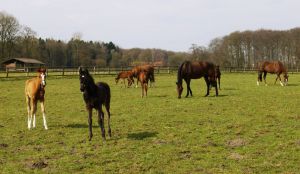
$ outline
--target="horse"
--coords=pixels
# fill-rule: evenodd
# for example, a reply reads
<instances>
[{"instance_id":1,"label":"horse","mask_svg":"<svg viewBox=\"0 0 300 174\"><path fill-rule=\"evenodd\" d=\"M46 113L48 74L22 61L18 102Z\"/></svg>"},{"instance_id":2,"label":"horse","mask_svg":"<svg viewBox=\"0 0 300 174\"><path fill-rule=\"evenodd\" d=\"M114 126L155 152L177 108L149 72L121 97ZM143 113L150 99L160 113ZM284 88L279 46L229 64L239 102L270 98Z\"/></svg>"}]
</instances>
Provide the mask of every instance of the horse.
<instances>
[{"instance_id":1,"label":"horse","mask_svg":"<svg viewBox=\"0 0 300 174\"><path fill-rule=\"evenodd\" d=\"M118 84L118 82L120 78L123 79L123 82L126 88L125 78L126 80L127 78L128 83L128 87L132 85L134 82L133 75L132 71L123 71L119 73L118 73L117 77L115 79L116 84Z\"/></svg>"},{"instance_id":2,"label":"horse","mask_svg":"<svg viewBox=\"0 0 300 174\"><path fill-rule=\"evenodd\" d=\"M34 129L36 126L36 116L37 106L37 102L40 101L42 114L43 114L43 117L44 127L46 131L48 129L46 120L45 109L44 100L45 102L45 96L46 76L46 69L40 68L36 71L38 72L38 76L34 78L30 79L25 82L25 96L27 105L28 117L28 129L31 130L31 124Z\"/></svg>"},{"instance_id":3,"label":"horse","mask_svg":"<svg viewBox=\"0 0 300 174\"><path fill-rule=\"evenodd\" d=\"M190 83L191 79L198 79L202 77L204 77L207 87L207 92L205 96L205 97L209 95L209 89L211 84L214 88L215 86L216 96L218 96L218 92L216 79L215 70L215 66L213 63L202 61L198 61L192 62L188 61L184 61L179 67L178 69L177 78L177 83L176 81L178 97L180 100L183 89L182 83L182 79L184 79L187 85L187 92L186 97L188 97L190 93L192 97L192 91L190 87Z\"/></svg>"},{"instance_id":4,"label":"horse","mask_svg":"<svg viewBox=\"0 0 300 174\"><path fill-rule=\"evenodd\" d=\"M142 93L141 96L143 99L144 95L147 96L148 85L149 77L149 75L150 77L149 72L145 71L141 71L138 76L138 80L140 81L142 89Z\"/></svg>"},{"instance_id":5,"label":"horse","mask_svg":"<svg viewBox=\"0 0 300 174\"><path fill-rule=\"evenodd\" d=\"M138 78L140 72L143 71L147 72L149 76L149 79L147 80L150 80L150 86L154 86L155 79L154 74L154 66L150 65L139 65L141 66L137 66L133 67L131 71L132 71L134 77L137 78ZM136 87L137 87L139 79L138 81L137 79L137 82Z\"/></svg>"},{"instance_id":6,"label":"horse","mask_svg":"<svg viewBox=\"0 0 300 174\"><path fill-rule=\"evenodd\" d=\"M219 66L217 66L219 65L215 66L215 71L216 79L218 82L219 90L221 90L220 86L220 82L221 74Z\"/></svg>"},{"instance_id":7,"label":"horse","mask_svg":"<svg viewBox=\"0 0 300 174\"><path fill-rule=\"evenodd\" d=\"M90 142L93 136L92 131L92 109L96 109L98 112L98 122L100 129L101 127L102 137L105 142L105 137L104 118L104 114L102 109L102 105L104 105L106 109L108 116L108 133L111 138L110 116L110 103L111 95L110 88L108 84L104 82L99 82L95 84L93 77L90 75L88 69L82 69L80 66L79 69L80 90L83 94L83 98L85 102L88 113L89 135L89 140Z\"/></svg>"},{"instance_id":8,"label":"horse","mask_svg":"<svg viewBox=\"0 0 300 174\"><path fill-rule=\"evenodd\" d=\"M263 62L258 62L258 76L257 85L259 85L259 82L262 82L262 75L263 73L264 82L267 87L266 78L267 73L276 74L277 76L275 81L274 83L275 85L277 81L279 78L281 86L286 86L288 83L288 75L287 71L282 62L278 61L261 61ZM285 83L282 83L280 75L283 74L284 82Z\"/></svg>"}]
</instances>

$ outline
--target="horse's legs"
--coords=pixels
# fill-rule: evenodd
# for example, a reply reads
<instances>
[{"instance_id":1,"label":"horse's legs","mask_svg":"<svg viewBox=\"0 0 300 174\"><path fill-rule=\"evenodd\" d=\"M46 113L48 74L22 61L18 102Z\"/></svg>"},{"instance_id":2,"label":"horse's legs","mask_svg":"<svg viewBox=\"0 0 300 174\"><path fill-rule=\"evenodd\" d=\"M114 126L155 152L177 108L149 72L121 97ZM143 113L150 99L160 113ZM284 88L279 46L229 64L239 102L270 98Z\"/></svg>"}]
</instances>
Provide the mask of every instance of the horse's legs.
<instances>
[{"instance_id":1,"label":"horse's legs","mask_svg":"<svg viewBox=\"0 0 300 174\"><path fill-rule=\"evenodd\" d=\"M220 78L222 77L218 77L219 90L221 90L220 85Z\"/></svg>"},{"instance_id":2,"label":"horse's legs","mask_svg":"<svg viewBox=\"0 0 300 174\"><path fill-rule=\"evenodd\" d=\"M31 112L30 100L29 96L26 96L27 109L28 113L28 129L32 128L31 127L31 116L30 118Z\"/></svg>"},{"instance_id":3,"label":"horse's legs","mask_svg":"<svg viewBox=\"0 0 300 174\"><path fill-rule=\"evenodd\" d=\"M187 85L187 92L186 97L188 97L191 90L190 89L190 79L184 79ZM192 94L191 95L192 97Z\"/></svg>"},{"instance_id":4,"label":"horse's legs","mask_svg":"<svg viewBox=\"0 0 300 174\"><path fill-rule=\"evenodd\" d=\"M108 114L108 133L111 138L111 133L110 120L110 103L108 102L106 102L105 107Z\"/></svg>"},{"instance_id":5,"label":"horse's legs","mask_svg":"<svg viewBox=\"0 0 300 174\"><path fill-rule=\"evenodd\" d=\"M35 116L37 108L36 103L37 105L37 101L34 100L36 99L31 99L30 103L31 101L31 114L30 123L29 130L31 127L31 121L33 125L33 129L35 126Z\"/></svg>"},{"instance_id":6,"label":"horse's legs","mask_svg":"<svg viewBox=\"0 0 300 174\"><path fill-rule=\"evenodd\" d=\"M260 70L258 73L257 85L259 86L259 82L262 82L262 72Z\"/></svg>"},{"instance_id":7,"label":"horse's legs","mask_svg":"<svg viewBox=\"0 0 300 174\"><path fill-rule=\"evenodd\" d=\"M218 96L218 91L217 82L215 82L215 86L216 96Z\"/></svg>"},{"instance_id":8,"label":"horse's legs","mask_svg":"<svg viewBox=\"0 0 300 174\"><path fill-rule=\"evenodd\" d=\"M101 129L102 137L105 142L106 137L105 139L105 135L104 120L104 114L102 110L102 106L101 105L98 111L98 123Z\"/></svg>"},{"instance_id":9,"label":"horse's legs","mask_svg":"<svg viewBox=\"0 0 300 174\"><path fill-rule=\"evenodd\" d=\"M279 77L278 73L277 76L275 80L274 85L275 85Z\"/></svg>"},{"instance_id":10,"label":"horse's legs","mask_svg":"<svg viewBox=\"0 0 300 174\"><path fill-rule=\"evenodd\" d=\"M88 117L89 131L89 140L90 142L93 136L92 131L92 108L87 108L88 112Z\"/></svg>"},{"instance_id":11,"label":"horse's legs","mask_svg":"<svg viewBox=\"0 0 300 174\"><path fill-rule=\"evenodd\" d=\"M141 96L143 99L144 95L144 83L141 82L142 91Z\"/></svg>"},{"instance_id":12,"label":"horse's legs","mask_svg":"<svg viewBox=\"0 0 300 174\"><path fill-rule=\"evenodd\" d=\"M46 119L45 109L44 100L42 100L41 103L41 109L43 116L43 121L45 130L47 130L48 129Z\"/></svg>"},{"instance_id":13,"label":"horse's legs","mask_svg":"<svg viewBox=\"0 0 300 174\"><path fill-rule=\"evenodd\" d=\"M267 72L264 72L263 78L264 78L265 85L267 86L266 79Z\"/></svg>"},{"instance_id":14,"label":"horse's legs","mask_svg":"<svg viewBox=\"0 0 300 174\"><path fill-rule=\"evenodd\" d=\"M279 76L276 78L279 78L281 86L285 86L284 85L281 80L280 74L276 75Z\"/></svg>"},{"instance_id":15,"label":"horse's legs","mask_svg":"<svg viewBox=\"0 0 300 174\"><path fill-rule=\"evenodd\" d=\"M148 84L148 82L144 84L145 95L147 96Z\"/></svg>"},{"instance_id":16,"label":"horse's legs","mask_svg":"<svg viewBox=\"0 0 300 174\"><path fill-rule=\"evenodd\" d=\"M210 85L208 77L204 77L207 87L207 92L205 96L206 98L209 94L209 91Z\"/></svg>"}]
</instances>

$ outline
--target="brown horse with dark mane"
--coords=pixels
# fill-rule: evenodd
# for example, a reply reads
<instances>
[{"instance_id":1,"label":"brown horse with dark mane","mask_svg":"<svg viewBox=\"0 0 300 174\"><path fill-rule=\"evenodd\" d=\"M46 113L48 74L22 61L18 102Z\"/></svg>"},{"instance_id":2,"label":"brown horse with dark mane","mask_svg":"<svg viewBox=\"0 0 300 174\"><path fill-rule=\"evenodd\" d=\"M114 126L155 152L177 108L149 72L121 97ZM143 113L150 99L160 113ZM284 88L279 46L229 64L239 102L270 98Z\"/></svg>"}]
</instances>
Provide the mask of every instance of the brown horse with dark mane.
<instances>
[{"instance_id":1,"label":"brown horse with dark mane","mask_svg":"<svg viewBox=\"0 0 300 174\"><path fill-rule=\"evenodd\" d=\"M279 78L281 86L286 86L288 83L288 75L287 71L282 62L278 61L261 61L263 62L258 62L258 78L257 85L259 85L259 82L262 82L262 73L264 79L265 85L267 85L266 81L266 77L267 73L276 74L277 76L274 84L276 84L276 83ZM284 82L285 83L282 83L280 75L283 74Z\"/></svg>"},{"instance_id":2,"label":"brown horse with dark mane","mask_svg":"<svg viewBox=\"0 0 300 174\"><path fill-rule=\"evenodd\" d=\"M154 72L155 68L154 70L154 66L150 65L141 65L139 66L135 66L132 70L133 76L138 79L139 75L139 73L143 71L146 72L147 72L148 76L149 75L150 85L151 86L153 85L155 81ZM136 87L137 87L139 79L138 81L137 79L137 82Z\"/></svg>"},{"instance_id":3,"label":"brown horse with dark mane","mask_svg":"<svg viewBox=\"0 0 300 174\"><path fill-rule=\"evenodd\" d=\"M180 66L178 70L177 79L177 83L176 81L177 86L178 98L181 98L181 96L183 89L182 83L182 79L184 79L187 85L187 93L186 97L188 97L190 93L192 97L192 91L190 87L190 83L191 79L198 79L202 77L204 77L207 87L207 92L205 96L209 96L209 89L211 84L214 88L215 86L216 96L218 96L218 92L216 79L215 70L215 66L213 63L200 61L191 62L189 61L184 61Z\"/></svg>"},{"instance_id":4,"label":"brown horse with dark mane","mask_svg":"<svg viewBox=\"0 0 300 174\"><path fill-rule=\"evenodd\" d=\"M93 136L92 131L92 110L93 108L97 110L98 112L98 123L101 129L103 141L105 138L104 117L104 114L102 110L102 105L104 105L106 109L108 116L108 133L111 138L110 117L110 101L111 97L110 88L108 84L104 82L99 82L95 84L94 80L90 74L89 73L88 69L84 69L84 71L80 66L79 71L80 86L80 90L83 94L83 96L86 106L86 108L88 112L89 134L89 140L91 140Z\"/></svg>"},{"instance_id":5,"label":"brown horse with dark mane","mask_svg":"<svg viewBox=\"0 0 300 174\"><path fill-rule=\"evenodd\" d=\"M125 78L126 80L127 78L128 83L128 87L132 85L134 82L133 75L132 71L123 71L119 73L118 74L116 78L115 77L116 84L118 83L119 79L123 79L123 82L126 88Z\"/></svg>"},{"instance_id":6,"label":"brown horse with dark mane","mask_svg":"<svg viewBox=\"0 0 300 174\"><path fill-rule=\"evenodd\" d=\"M25 94L27 106L28 116L28 129L31 129L31 124L34 129L36 125L36 120L37 102L40 101L41 105L41 110L43 115L44 127L46 130L48 129L46 121L45 108L44 104L45 96L44 98L45 93L46 79L46 73L45 75L46 69L44 69L40 68L39 70L38 68L38 76L34 78L27 80L25 84Z\"/></svg>"}]
</instances>

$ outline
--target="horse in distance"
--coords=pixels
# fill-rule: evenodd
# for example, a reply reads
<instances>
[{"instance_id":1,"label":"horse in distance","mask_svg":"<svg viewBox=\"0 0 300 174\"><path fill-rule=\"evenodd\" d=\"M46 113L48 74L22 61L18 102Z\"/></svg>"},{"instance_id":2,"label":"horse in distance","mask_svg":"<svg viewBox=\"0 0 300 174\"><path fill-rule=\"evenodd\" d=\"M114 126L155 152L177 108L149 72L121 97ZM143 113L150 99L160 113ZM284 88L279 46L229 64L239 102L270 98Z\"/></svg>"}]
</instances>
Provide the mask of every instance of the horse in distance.
<instances>
[{"instance_id":1,"label":"horse in distance","mask_svg":"<svg viewBox=\"0 0 300 174\"><path fill-rule=\"evenodd\" d=\"M192 91L190 87L191 78L192 79L198 79L204 77L206 84L207 88L207 92L205 96L208 96L209 94L210 85L215 86L216 96L218 96L218 92L216 79L215 70L215 66L213 63L202 61L197 61L193 62L189 61L185 61L179 66L177 76L177 83L176 81L177 88L178 98L181 98L182 90L183 92L182 80L186 81L187 87L187 92L186 97L188 97L190 93L192 97Z\"/></svg>"},{"instance_id":2,"label":"horse in distance","mask_svg":"<svg viewBox=\"0 0 300 174\"><path fill-rule=\"evenodd\" d=\"M46 77L46 69L40 68L39 68L37 72L38 72L38 76L34 78L30 79L25 82L25 96L27 105L28 117L28 129L31 129L31 127L35 128L36 126L36 115L37 107L37 103L39 100L41 105L41 109L43 116L44 127L46 130L48 129L46 120L45 107L44 103L45 99L45 95Z\"/></svg>"},{"instance_id":3,"label":"horse in distance","mask_svg":"<svg viewBox=\"0 0 300 174\"><path fill-rule=\"evenodd\" d=\"M147 96L148 86L149 76L149 72L145 71L141 71L138 76L138 80L140 81L142 89L142 92L141 97L144 98L142 97Z\"/></svg>"},{"instance_id":4,"label":"horse in distance","mask_svg":"<svg viewBox=\"0 0 300 174\"><path fill-rule=\"evenodd\" d=\"M277 76L274 83L275 85L278 79L279 79L281 86L286 86L288 83L288 75L287 71L282 62L278 61L261 61L263 62L258 62L258 76L257 85L259 85L259 82L262 82L262 74L263 76L265 85L267 85L266 79L267 73L276 74ZM284 82L282 83L280 75L283 74L283 76Z\"/></svg>"},{"instance_id":5,"label":"horse in distance","mask_svg":"<svg viewBox=\"0 0 300 174\"><path fill-rule=\"evenodd\" d=\"M154 66L150 65L139 65L141 66L136 66L132 68L132 72L134 77L137 78L138 78L140 72L145 71L143 72L147 72L149 79L147 80L150 80L150 86L154 86L155 81L154 72L155 68L154 70ZM136 87L137 87L139 79L138 81L137 79L137 82Z\"/></svg>"},{"instance_id":6,"label":"horse in distance","mask_svg":"<svg viewBox=\"0 0 300 174\"><path fill-rule=\"evenodd\" d=\"M123 82L126 88L125 78L126 80L127 78L128 83L127 85L128 87L132 85L134 82L133 75L132 71L120 71L122 72L118 73L117 77L115 79L116 84L118 84L118 81L121 79L123 79Z\"/></svg>"},{"instance_id":7,"label":"horse in distance","mask_svg":"<svg viewBox=\"0 0 300 174\"><path fill-rule=\"evenodd\" d=\"M104 105L106 109L108 116L108 133L111 138L110 116L110 108L111 92L110 88L108 84L104 82L99 82L95 84L93 77L90 75L88 69L82 69L80 66L79 69L80 90L83 94L83 98L85 102L88 113L89 135L89 140L90 142L93 136L92 129L92 110L95 109L98 111L98 123L101 130L103 140L105 141L105 136L104 117L104 113L102 109L102 105Z\"/></svg>"}]
</instances>

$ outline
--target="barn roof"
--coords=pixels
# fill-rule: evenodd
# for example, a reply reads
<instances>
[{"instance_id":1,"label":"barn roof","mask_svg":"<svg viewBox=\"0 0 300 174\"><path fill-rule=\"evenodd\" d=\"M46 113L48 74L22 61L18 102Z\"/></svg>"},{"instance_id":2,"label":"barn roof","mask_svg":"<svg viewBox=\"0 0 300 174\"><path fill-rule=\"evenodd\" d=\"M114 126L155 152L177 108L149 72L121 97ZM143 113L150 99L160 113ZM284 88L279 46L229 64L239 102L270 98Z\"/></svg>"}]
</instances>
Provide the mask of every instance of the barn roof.
<instances>
[{"instance_id":1,"label":"barn roof","mask_svg":"<svg viewBox=\"0 0 300 174\"><path fill-rule=\"evenodd\" d=\"M46 64L38 60L29 58L13 58L8 60L7 60L1 63L3 64L7 64L12 63L16 61L30 64Z\"/></svg>"}]
</instances>

